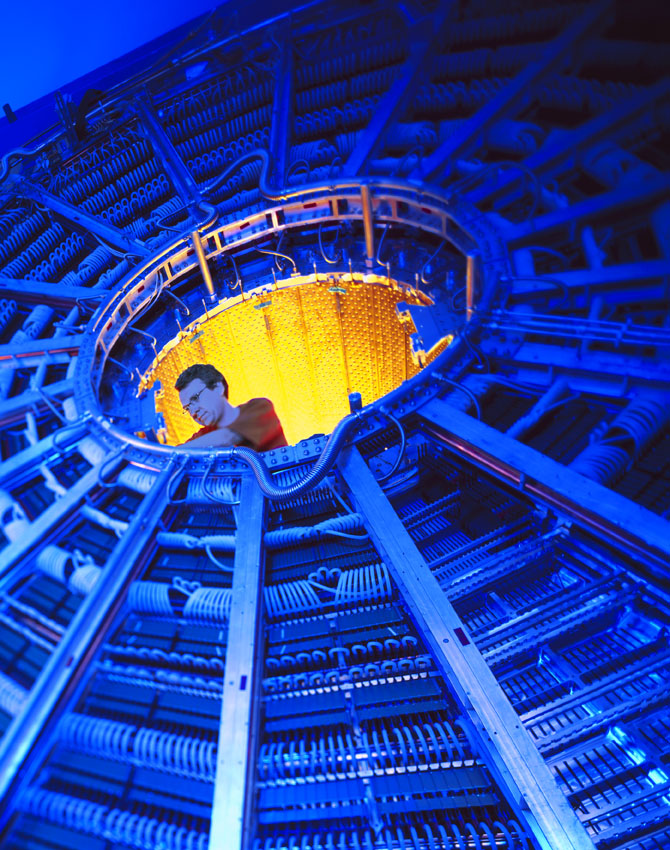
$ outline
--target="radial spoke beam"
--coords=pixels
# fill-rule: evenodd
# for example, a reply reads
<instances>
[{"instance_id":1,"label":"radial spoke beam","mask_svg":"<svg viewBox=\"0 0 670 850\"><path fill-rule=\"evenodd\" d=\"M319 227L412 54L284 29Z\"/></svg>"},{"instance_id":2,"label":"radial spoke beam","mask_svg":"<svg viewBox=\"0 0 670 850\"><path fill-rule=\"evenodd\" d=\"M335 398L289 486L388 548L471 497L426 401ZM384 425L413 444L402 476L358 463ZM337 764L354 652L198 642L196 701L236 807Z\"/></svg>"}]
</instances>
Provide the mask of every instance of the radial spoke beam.
<instances>
[{"instance_id":1,"label":"radial spoke beam","mask_svg":"<svg viewBox=\"0 0 670 850\"><path fill-rule=\"evenodd\" d=\"M595 269L561 271L546 275L538 275L527 279L520 275L511 281L511 295L551 291L557 291L556 281L568 289L604 287L622 283L627 284L644 280L670 278L670 260L650 260ZM629 301L631 292L626 292Z\"/></svg>"},{"instance_id":2,"label":"radial spoke beam","mask_svg":"<svg viewBox=\"0 0 670 850\"><path fill-rule=\"evenodd\" d=\"M484 106L461 124L456 132L447 139L410 174L411 179L433 180L448 161L461 155L482 139L482 135L497 121L515 111L528 101L529 93L541 78L555 67L578 42L600 25L610 4L608 0L601 0L601 2L589 3L582 14L572 22L558 38L547 44L540 58L527 66Z\"/></svg>"},{"instance_id":3,"label":"radial spoke beam","mask_svg":"<svg viewBox=\"0 0 670 850\"><path fill-rule=\"evenodd\" d=\"M22 304L43 304L56 307L72 307L80 300L90 300L103 298L109 294L104 290L94 290L81 286L68 286L58 283L47 283L29 280L0 277L0 298L18 299Z\"/></svg>"},{"instance_id":4,"label":"radial spoke beam","mask_svg":"<svg viewBox=\"0 0 670 850\"><path fill-rule=\"evenodd\" d=\"M531 312L495 310L488 314L478 314L487 327L494 331L503 330L549 336L562 340L574 338L599 342L607 342L617 347L621 344L670 347L670 328L626 322L617 322L588 318L584 319Z\"/></svg>"},{"instance_id":5,"label":"radial spoke beam","mask_svg":"<svg viewBox=\"0 0 670 850\"><path fill-rule=\"evenodd\" d=\"M366 166L384 140L387 130L403 111L410 96L414 92L442 34L447 19L452 17L455 4L452 0L446 3L442 3L437 13L426 17L417 24L415 33L410 35L411 42L410 55L390 89L381 99L372 118L345 164L342 172L343 176L354 176L364 173Z\"/></svg>"},{"instance_id":6,"label":"radial spoke beam","mask_svg":"<svg viewBox=\"0 0 670 850\"><path fill-rule=\"evenodd\" d=\"M664 173L658 178L642 183L622 187L606 192L515 225L507 226L501 234L509 244L521 242L525 240L561 227L588 220L597 216L608 216L623 210L629 214L632 208L667 198L670 188L670 173Z\"/></svg>"},{"instance_id":7,"label":"radial spoke beam","mask_svg":"<svg viewBox=\"0 0 670 850\"><path fill-rule=\"evenodd\" d=\"M194 206L201 202L202 198L198 185L167 135L155 114L152 105L139 97L134 103L134 107L141 119L141 126L155 151L161 158L162 163L185 207Z\"/></svg>"},{"instance_id":8,"label":"radial spoke beam","mask_svg":"<svg viewBox=\"0 0 670 850\"><path fill-rule=\"evenodd\" d=\"M130 254L142 257L148 256L150 252L146 245L140 240L127 234L121 229L91 215L82 208L76 206L56 196L39 186L35 185L24 179L11 175L6 180L13 193L24 198L29 198L49 209L71 222L78 225L103 239L115 247Z\"/></svg>"},{"instance_id":9,"label":"radial spoke beam","mask_svg":"<svg viewBox=\"0 0 670 850\"><path fill-rule=\"evenodd\" d=\"M670 382L670 373L667 362L657 362L651 358L598 351L582 352L580 348L567 348L563 345L554 345L547 343L529 342L523 344L511 357L503 346L498 354L495 348L484 347L484 353L502 362L509 362L517 368L524 366L532 367L553 368L555 372L568 375L591 375L605 380L609 377L621 384L629 379L646 383L652 383L666 387Z\"/></svg>"},{"instance_id":10,"label":"radial spoke beam","mask_svg":"<svg viewBox=\"0 0 670 850\"><path fill-rule=\"evenodd\" d=\"M670 522L607 488L571 470L554 460L458 410L441 400L432 400L419 411L430 433L465 458L569 517L588 530L596 532L617 545L623 545L666 571L670 556Z\"/></svg>"},{"instance_id":11,"label":"radial spoke beam","mask_svg":"<svg viewBox=\"0 0 670 850\"><path fill-rule=\"evenodd\" d=\"M503 693L481 654L469 637L462 621L442 591L436 579L358 451L353 448L344 452L340 462L340 469L372 540L392 575L416 625L431 649L433 656L479 736L479 743L489 767L496 776L510 804L543 850L593 850L593 844L573 813L511 705Z\"/></svg>"},{"instance_id":12,"label":"radial spoke beam","mask_svg":"<svg viewBox=\"0 0 670 850\"><path fill-rule=\"evenodd\" d=\"M41 391L27 390L16 396L3 400L0 404L0 425L5 425L24 420L26 412L35 408L41 409L48 406L55 399L71 396L74 390L74 382L71 377L55 383L46 385Z\"/></svg>"},{"instance_id":13,"label":"radial spoke beam","mask_svg":"<svg viewBox=\"0 0 670 850\"><path fill-rule=\"evenodd\" d=\"M265 514L265 499L254 478L250 475L243 478L239 516L241 520L236 533L231 612L228 631L213 810L209 846L241 850L251 847L253 786L256 769L256 743L260 693L262 626L263 533Z\"/></svg>"},{"instance_id":14,"label":"radial spoke beam","mask_svg":"<svg viewBox=\"0 0 670 850\"><path fill-rule=\"evenodd\" d=\"M282 46L277 71L274 94L270 140L270 148L274 164L274 170L273 177L275 186L284 186L289 162L289 153L294 110L293 105L294 78L293 71L293 46L291 38L290 22L286 21L284 25L280 36Z\"/></svg>"},{"instance_id":15,"label":"radial spoke beam","mask_svg":"<svg viewBox=\"0 0 670 850\"><path fill-rule=\"evenodd\" d=\"M0 833L12 813L11 802L28 782L51 746L56 723L66 706L79 677L89 664L104 640L109 626L124 602L128 586L139 574L145 565L148 546L157 523L168 503L167 485L175 473L176 461L171 460L157 478L136 512L127 530L120 539L110 556L96 585L80 606L68 629L33 686L21 714L14 719L0 745L0 798L5 804L0 803Z\"/></svg>"},{"instance_id":16,"label":"radial spoke beam","mask_svg":"<svg viewBox=\"0 0 670 850\"><path fill-rule=\"evenodd\" d=\"M42 356L60 353L73 354L77 353L84 339L84 334L48 338L46 339L30 339L22 342L17 341L0 345L0 363L9 361L14 365L23 365L23 359L27 357Z\"/></svg>"},{"instance_id":17,"label":"radial spoke beam","mask_svg":"<svg viewBox=\"0 0 670 850\"><path fill-rule=\"evenodd\" d=\"M632 96L593 118L574 130L559 134L557 139L548 142L539 150L523 161L523 166L538 175L553 175L562 167L566 168L574 167L576 158L581 150L594 144L604 138L610 139L615 136L618 128L622 126L630 127L630 122L639 116L649 113L647 123L651 133L656 125L652 109L670 98L670 80L666 78L642 92L637 92ZM487 198L500 196L526 177L517 171L511 170L487 182L466 194L467 201L478 203Z\"/></svg>"}]
</instances>

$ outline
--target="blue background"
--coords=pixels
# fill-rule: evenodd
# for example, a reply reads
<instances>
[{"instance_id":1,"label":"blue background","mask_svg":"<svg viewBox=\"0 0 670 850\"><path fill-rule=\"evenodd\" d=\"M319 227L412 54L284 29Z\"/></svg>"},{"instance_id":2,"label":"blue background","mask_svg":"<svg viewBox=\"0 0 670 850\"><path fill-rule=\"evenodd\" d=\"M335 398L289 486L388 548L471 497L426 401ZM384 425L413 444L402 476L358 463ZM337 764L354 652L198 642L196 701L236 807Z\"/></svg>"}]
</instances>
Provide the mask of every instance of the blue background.
<instances>
[{"instance_id":1,"label":"blue background","mask_svg":"<svg viewBox=\"0 0 670 850\"><path fill-rule=\"evenodd\" d=\"M14 111L182 24L220 5L216 0L118 0L112 2L87 2L72 0L26 2L2 4L2 46L0 50L0 105L8 103Z\"/></svg>"}]
</instances>

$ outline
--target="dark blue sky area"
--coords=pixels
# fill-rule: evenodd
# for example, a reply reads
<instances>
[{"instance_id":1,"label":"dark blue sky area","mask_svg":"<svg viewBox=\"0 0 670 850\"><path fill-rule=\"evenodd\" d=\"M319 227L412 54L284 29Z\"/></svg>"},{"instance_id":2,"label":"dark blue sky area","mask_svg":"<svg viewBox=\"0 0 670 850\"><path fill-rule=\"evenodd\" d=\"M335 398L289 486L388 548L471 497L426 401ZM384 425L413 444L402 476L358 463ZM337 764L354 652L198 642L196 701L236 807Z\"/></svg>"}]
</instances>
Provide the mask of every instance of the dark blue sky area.
<instances>
[{"instance_id":1,"label":"dark blue sky area","mask_svg":"<svg viewBox=\"0 0 670 850\"><path fill-rule=\"evenodd\" d=\"M176 27L216 7L221 0L115 0L109 3L102 0L33 0L12 0L2 4L2 47L0 51L0 104L8 103L15 110L45 95Z\"/></svg>"}]
</instances>

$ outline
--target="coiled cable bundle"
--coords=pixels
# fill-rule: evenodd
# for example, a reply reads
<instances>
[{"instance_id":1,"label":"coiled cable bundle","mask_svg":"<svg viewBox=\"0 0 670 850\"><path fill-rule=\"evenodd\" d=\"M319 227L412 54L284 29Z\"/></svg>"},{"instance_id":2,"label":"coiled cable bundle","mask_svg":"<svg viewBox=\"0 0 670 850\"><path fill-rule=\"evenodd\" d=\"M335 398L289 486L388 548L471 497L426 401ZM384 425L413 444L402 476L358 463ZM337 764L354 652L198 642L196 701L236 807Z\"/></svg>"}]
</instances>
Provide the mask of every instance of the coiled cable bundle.
<instances>
[{"instance_id":1,"label":"coiled cable bundle","mask_svg":"<svg viewBox=\"0 0 670 850\"><path fill-rule=\"evenodd\" d=\"M328 141L323 138L298 144L292 147L290 151L290 160L291 164L296 163L303 160L312 166L324 165L330 163L337 155L337 149Z\"/></svg>"},{"instance_id":2,"label":"coiled cable bundle","mask_svg":"<svg viewBox=\"0 0 670 850\"><path fill-rule=\"evenodd\" d=\"M214 782L217 746L216 742L145 728L138 728L132 746L133 757L137 762L162 770L207 781Z\"/></svg>"},{"instance_id":3,"label":"coiled cable bundle","mask_svg":"<svg viewBox=\"0 0 670 850\"><path fill-rule=\"evenodd\" d=\"M23 245L30 242L39 232L44 230L49 227L49 220L43 212L39 211L29 216L21 221L17 221L3 238L0 242L0 262L6 262L11 256L19 251ZM2 269L3 274L8 275L7 267Z\"/></svg>"},{"instance_id":4,"label":"coiled cable bundle","mask_svg":"<svg viewBox=\"0 0 670 850\"><path fill-rule=\"evenodd\" d=\"M624 440L629 439L633 441L635 455L639 454L642 449L670 419L670 396L664 394L657 397L645 397L634 400L623 410L619 413L611 423L606 436L609 441L617 439Z\"/></svg>"},{"instance_id":5,"label":"coiled cable bundle","mask_svg":"<svg viewBox=\"0 0 670 850\"><path fill-rule=\"evenodd\" d=\"M117 479L120 484L132 490L142 493L148 493L155 481L155 474L149 471L130 465L121 470Z\"/></svg>"},{"instance_id":6,"label":"coiled cable bundle","mask_svg":"<svg viewBox=\"0 0 670 850\"><path fill-rule=\"evenodd\" d=\"M610 480L630 461L631 456L625 449L618 446L605 444L598 442L590 445L569 465L572 470L597 481L605 482Z\"/></svg>"},{"instance_id":7,"label":"coiled cable bundle","mask_svg":"<svg viewBox=\"0 0 670 850\"><path fill-rule=\"evenodd\" d=\"M169 594L170 584L150 581L134 581L130 586L127 598L127 603L131 610L137 613L143 613L162 616L173 616L174 612Z\"/></svg>"},{"instance_id":8,"label":"coiled cable bundle","mask_svg":"<svg viewBox=\"0 0 670 850\"><path fill-rule=\"evenodd\" d=\"M67 746L75 748L104 757L122 760L127 760L132 748L132 740L137 730L133 725L115 721L74 713L65 717L59 727L59 739Z\"/></svg>"},{"instance_id":9,"label":"coiled cable bundle","mask_svg":"<svg viewBox=\"0 0 670 850\"><path fill-rule=\"evenodd\" d=\"M12 232L17 224L22 221L23 217L25 214L25 210L21 209L6 210L0 214L0 239L4 244L4 241ZM0 246L0 256L3 256L2 249Z\"/></svg>"},{"instance_id":10,"label":"coiled cable bundle","mask_svg":"<svg viewBox=\"0 0 670 850\"><path fill-rule=\"evenodd\" d=\"M216 501L232 504L239 502L241 487L240 479L229 476L222 476L214 477L205 476L189 479L187 487L187 498L190 503L210 503L213 496Z\"/></svg>"},{"instance_id":11,"label":"coiled cable bundle","mask_svg":"<svg viewBox=\"0 0 670 850\"><path fill-rule=\"evenodd\" d=\"M231 603L231 589L215 587L202 587L200 583L186 581L179 577L174 577L172 584L149 581L136 581L131 584L127 598L128 607L136 613L154 616L173 618L181 613L185 619L201 622L223 622L229 618Z\"/></svg>"},{"instance_id":12,"label":"coiled cable bundle","mask_svg":"<svg viewBox=\"0 0 670 850\"><path fill-rule=\"evenodd\" d=\"M251 850L383 850L455 850L526 850L531 844L531 839L514 819L504 822L498 819L490 823L482 822L476 825L469 821L456 823L446 821L403 824L385 828L378 836L369 829L362 831L343 831L322 833L314 832L256 839Z\"/></svg>"},{"instance_id":13,"label":"coiled cable bundle","mask_svg":"<svg viewBox=\"0 0 670 850\"><path fill-rule=\"evenodd\" d=\"M64 237L65 231L58 222L49 227L20 252L11 262L7 263L1 271L6 277L24 277L29 271L33 267L46 257Z\"/></svg>"},{"instance_id":14,"label":"coiled cable bundle","mask_svg":"<svg viewBox=\"0 0 670 850\"><path fill-rule=\"evenodd\" d=\"M393 590L388 569L384 563L376 563L355 569L342 572L339 577L335 593L335 603L344 603L355 601L379 602L387 600L392 596Z\"/></svg>"},{"instance_id":15,"label":"coiled cable bundle","mask_svg":"<svg viewBox=\"0 0 670 850\"><path fill-rule=\"evenodd\" d=\"M583 475L605 483L617 477L626 467L662 429L670 418L670 397L666 394L657 394L634 399L614 418L600 438L589 445L569 464L571 469Z\"/></svg>"},{"instance_id":16,"label":"coiled cable bundle","mask_svg":"<svg viewBox=\"0 0 670 850\"><path fill-rule=\"evenodd\" d=\"M70 576L74 570L74 563L75 559L73 554L53 544L49 544L42 549L39 553L36 560L36 564L39 570L62 583L66 583Z\"/></svg>"},{"instance_id":17,"label":"coiled cable bundle","mask_svg":"<svg viewBox=\"0 0 670 850\"><path fill-rule=\"evenodd\" d=\"M64 794L43 789L29 788L18 804L23 811L40 819L115 842L128 847L150 850L160 847L164 850L208 850L208 837L206 833L130 811L114 808Z\"/></svg>"},{"instance_id":18,"label":"coiled cable bundle","mask_svg":"<svg viewBox=\"0 0 670 850\"><path fill-rule=\"evenodd\" d=\"M113 256L107 248L100 246L89 253L83 258L78 267L76 274L79 283L83 283L95 276L98 275L114 260Z\"/></svg>"},{"instance_id":19,"label":"coiled cable bundle","mask_svg":"<svg viewBox=\"0 0 670 850\"><path fill-rule=\"evenodd\" d=\"M232 591L228 589L212 587L198 587L189 597L184 607L183 614L184 619L202 623L222 623L229 620L232 602Z\"/></svg>"},{"instance_id":20,"label":"coiled cable bundle","mask_svg":"<svg viewBox=\"0 0 670 850\"><path fill-rule=\"evenodd\" d=\"M71 553L53 544L49 544L40 551L36 560L36 566L42 572L60 582L67 585L71 591L80 595L87 595L93 588L101 575L101 568L93 562L92 557L82 554L78 549Z\"/></svg>"},{"instance_id":21,"label":"coiled cable bundle","mask_svg":"<svg viewBox=\"0 0 670 850\"><path fill-rule=\"evenodd\" d=\"M341 572L337 568L329 572L329 578L338 583L334 586L330 586L317 580L318 574L311 574L309 578L264 587L264 596L268 615L273 618L320 611L326 605L350 605L354 603L378 603L390 599L393 590L388 569L384 563L375 563Z\"/></svg>"},{"instance_id":22,"label":"coiled cable bundle","mask_svg":"<svg viewBox=\"0 0 670 850\"><path fill-rule=\"evenodd\" d=\"M282 529L266 532L264 539L267 548L278 548L319 538L330 534L337 536L342 533L349 537L348 532L355 531L364 527L363 517L359 514L353 513L331 518L313 526L297 527ZM361 535L361 539L365 539L365 535Z\"/></svg>"},{"instance_id":23,"label":"coiled cable bundle","mask_svg":"<svg viewBox=\"0 0 670 850\"><path fill-rule=\"evenodd\" d=\"M20 713L27 698L28 691L8 676L0 672L0 710L1 710L13 717Z\"/></svg>"},{"instance_id":24,"label":"coiled cable bundle","mask_svg":"<svg viewBox=\"0 0 670 850\"><path fill-rule=\"evenodd\" d=\"M377 723L362 731L360 743L356 746L350 732L331 732L314 737L306 743L304 738L272 741L261 746L257 763L259 779L272 782L298 776L313 779L318 776L331 775L342 778L346 775L356 776L358 772L372 769L379 772L400 767L437 769L446 765L462 765L466 759L472 759L472 755L467 755L452 726L445 720L438 722L387 727L382 723ZM364 755L367 763L361 762Z\"/></svg>"},{"instance_id":25,"label":"coiled cable bundle","mask_svg":"<svg viewBox=\"0 0 670 850\"><path fill-rule=\"evenodd\" d=\"M270 617L278 617L293 614L298 614L318 610L321 606L321 602L311 583L307 580L299 580L292 582L263 587L263 591L267 612Z\"/></svg>"},{"instance_id":26,"label":"coiled cable bundle","mask_svg":"<svg viewBox=\"0 0 670 850\"><path fill-rule=\"evenodd\" d=\"M0 299L0 331L4 330L12 319L16 312L17 304L15 300L2 298L4 299Z\"/></svg>"}]
</instances>

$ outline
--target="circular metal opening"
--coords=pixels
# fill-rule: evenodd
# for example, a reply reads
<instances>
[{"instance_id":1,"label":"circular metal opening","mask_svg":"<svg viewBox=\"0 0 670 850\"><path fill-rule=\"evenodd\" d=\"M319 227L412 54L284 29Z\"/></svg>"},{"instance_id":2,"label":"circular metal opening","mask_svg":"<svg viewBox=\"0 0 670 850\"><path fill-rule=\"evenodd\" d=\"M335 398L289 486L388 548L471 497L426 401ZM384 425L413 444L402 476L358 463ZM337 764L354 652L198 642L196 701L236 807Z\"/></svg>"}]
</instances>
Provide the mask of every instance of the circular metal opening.
<instances>
[{"instance_id":1,"label":"circular metal opening","mask_svg":"<svg viewBox=\"0 0 670 850\"><path fill-rule=\"evenodd\" d=\"M366 185L334 191L325 187L310 199L288 199L283 205L258 211L242 221L201 223L199 232L184 234L132 273L91 320L78 360L76 380L78 411L109 420L121 432L171 446L183 444L199 427L182 408L174 384L180 373L194 363L211 363L227 377L233 405L258 396L273 401L290 444L331 430L349 410L349 393L360 393L364 406L382 397L424 368L447 346L467 316L466 261L475 246L471 237L461 228L448 201L438 196L418 195L404 186Z\"/></svg>"}]
</instances>

